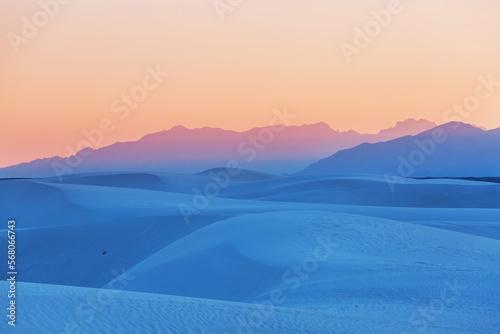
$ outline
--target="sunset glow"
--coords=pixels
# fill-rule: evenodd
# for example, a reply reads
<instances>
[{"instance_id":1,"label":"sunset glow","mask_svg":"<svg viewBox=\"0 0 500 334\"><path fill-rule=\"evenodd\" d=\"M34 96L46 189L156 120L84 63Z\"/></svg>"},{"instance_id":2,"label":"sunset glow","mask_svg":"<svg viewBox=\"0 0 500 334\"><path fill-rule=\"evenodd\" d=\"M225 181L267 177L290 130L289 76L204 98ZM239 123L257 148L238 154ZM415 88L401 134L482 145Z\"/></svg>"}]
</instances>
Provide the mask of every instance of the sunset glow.
<instances>
[{"instance_id":1,"label":"sunset glow","mask_svg":"<svg viewBox=\"0 0 500 334\"><path fill-rule=\"evenodd\" d=\"M82 138L82 131L99 127L103 119L111 119L115 127L106 134L101 146L120 141L135 140L149 133L160 131L180 124L189 128L209 126L237 130L269 125L273 108L286 105L296 116L292 124L327 122L333 129L375 133L407 118L423 118L442 124L446 110L475 92L479 77L491 77L500 83L500 5L498 1L433 0L400 1L401 10L348 63L340 47L342 43L354 44L357 26L361 29L374 18L371 12L387 9L390 1L367 0L359 1L243 1L220 17L212 1L151 1L113 0L61 1L46 24L24 43L12 45L12 33L22 36L24 17L32 22L34 15L42 10L37 0L1 1L0 8L2 40L0 51L0 116L0 167L44 157L68 155L67 146L75 146ZM113 103L143 84L149 68L158 68L170 74L146 91L146 95L122 120L123 112L114 112ZM500 127L500 86L497 94L491 94L464 122L476 124L490 129Z\"/></svg>"}]
</instances>

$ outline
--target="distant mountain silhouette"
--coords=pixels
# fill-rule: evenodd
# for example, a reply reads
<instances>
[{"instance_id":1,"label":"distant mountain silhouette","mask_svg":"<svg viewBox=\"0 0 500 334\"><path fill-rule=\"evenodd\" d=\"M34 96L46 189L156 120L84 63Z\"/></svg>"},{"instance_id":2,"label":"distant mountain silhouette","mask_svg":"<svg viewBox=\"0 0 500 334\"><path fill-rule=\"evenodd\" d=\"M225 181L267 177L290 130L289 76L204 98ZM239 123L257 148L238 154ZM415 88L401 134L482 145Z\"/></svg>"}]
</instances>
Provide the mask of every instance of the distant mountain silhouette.
<instances>
[{"instance_id":1,"label":"distant mountain silhouette","mask_svg":"<svg viewBox=\"0 0 500 334\"><path fill-rule=\"evenodd\" d=\"M224 166L230 161L237 161L238 167L272 173L294 173L320 159L331 155L339 150L353 147L364 142L375 142L393 139L403 135L411 135L432 128L435 124L425 120L410 120L398 123L395 127L381 131L377 134L361 134L353 130L344 132L333 130L325 123L298 126L264 127L241 132L212 128L189 129L182 126L175 126L169 130L147 135L137 141L129 142L120 142L95 150L87 148L70 157L65 158L59 157L47 158L0 169L0 177L49 177L58 174L115 171L137 171L187 173L196 173L209 169Z\"/></svg>"},{"instance_id":2,"label":"distant mountain silhouette","mask_svg":"<svg viewBox=\"0 0 500 334\"><path fill-rule=\"evenodd\" d=\"M342 150L311 165L298 174L358 173L383 174L407 177L488 177L500 175L500 129L486 131L468 124L456 122L451 122L423 132L414 136L406 136L385 142L371 144L365 143L350 149Z\"/></svg>"},{"instance_id":3,"label":"distant mountain silhouette","mask_svg":"<svg viewBox=\"0 0 500 334\"><path fill-rule=\"evenodd\" d=\"M435 127L437 124L423 119L419 120L409 119L405 121L399 122L393 127L386 129L380 131L377 136L380 141L386 141L392 139L397 138L408 135L414 135L430 129Z\"/></svg>"}]
</instances>

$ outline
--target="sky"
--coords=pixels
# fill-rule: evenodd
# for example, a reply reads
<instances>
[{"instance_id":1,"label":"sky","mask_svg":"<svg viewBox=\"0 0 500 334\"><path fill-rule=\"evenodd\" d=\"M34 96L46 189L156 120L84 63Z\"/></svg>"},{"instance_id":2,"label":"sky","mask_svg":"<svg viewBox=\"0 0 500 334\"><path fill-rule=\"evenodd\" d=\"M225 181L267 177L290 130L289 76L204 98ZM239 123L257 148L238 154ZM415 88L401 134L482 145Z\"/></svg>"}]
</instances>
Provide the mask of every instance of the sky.
<instances>
[{"instance_id":1,"label":"sky","mask_svg":"<svg viewBox=\"0 0 500 334\"><path fill-rule=\"evenodd\" d=\"M58 0L0 0L0 83L0 167L44 157L67 156L84 137L83 132L101 131L93 145L98 148L119 141L136 140L146 134L181 125L191 128L208 126L237 130L269 125L274 108L285 108L294 115L291 124L328 123L333 129L373 133L409 118L424 118L440 124L448 120L446 110L476 94L480 76L500 83L500 2L496 0L417 0L361 0L345 1L333 0L231 0ZM490 129L500 127L500 85L467 114L459 120ZM42 6L52 15L43 14Z\"/></svg>"}]
</instances>

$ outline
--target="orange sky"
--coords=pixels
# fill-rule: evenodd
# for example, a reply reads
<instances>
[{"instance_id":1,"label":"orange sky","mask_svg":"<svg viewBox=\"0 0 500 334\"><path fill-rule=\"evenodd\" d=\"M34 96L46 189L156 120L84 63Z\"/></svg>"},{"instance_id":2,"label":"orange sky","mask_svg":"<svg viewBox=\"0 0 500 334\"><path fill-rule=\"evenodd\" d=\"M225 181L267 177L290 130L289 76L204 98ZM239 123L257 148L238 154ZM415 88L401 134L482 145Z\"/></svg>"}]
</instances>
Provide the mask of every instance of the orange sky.
<instances>
[{"instance_id":1,"label":"orange sky","mask_svg":"<svg viewBox=\"0 0 500 334\"><path fill-rule=\"evenodd\" d=\"M115 126L114 131L105 135L100 146L123 140L135 140L145 134L169 128L178 124L190 127L211 126L239 130L268 125L274 107L286 106L295 116L293 124L313 123L323 121L340 130L354 129L361 132L374 132L408 118L424 118L442 124L445 110L474 92L479 77L491 74L500 82L500 2L496 0L401 0L402 11L348 64L339 47L342 42L353 43L355 26L362 27L371 20L370 11L386 9L390 1L358 0L349 1L327 0L244 0L220 20L211 0L198 1L190 0L68 0L26 44L20 44L16 53L9 40L9 33L21 34L24 16L31 21L40 8L37 0L18 0L0 2L1 31L0 60L0 167L41 157L67 154L66 146L75 146L83 138L82 130L97 128L102 119L110 118ZM154 68L158 65L169 74L123 121L111 108L113 101L143 82L148 66ZM480 108L464 121L490 128L500 127L500 86L497 94L482 102ZM57 0L40 0L49 3Z\"/></svg>"}]
</instances>

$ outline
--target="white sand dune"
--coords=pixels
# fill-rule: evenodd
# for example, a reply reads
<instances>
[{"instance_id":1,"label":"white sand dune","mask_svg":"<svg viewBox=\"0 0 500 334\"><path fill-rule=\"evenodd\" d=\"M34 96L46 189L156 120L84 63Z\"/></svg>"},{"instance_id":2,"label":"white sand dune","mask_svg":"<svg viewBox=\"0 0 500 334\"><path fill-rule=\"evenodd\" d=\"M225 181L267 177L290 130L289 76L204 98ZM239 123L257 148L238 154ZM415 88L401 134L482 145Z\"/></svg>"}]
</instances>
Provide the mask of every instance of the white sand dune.
<instances>
[{"instance_id":1,"label":"white sand dune","mask_svg":"<svg viewBox=\"0 0 500 334\"><path fill-rule=\"evenodd\" d=\"M391 192L383 176L353 175L338 176L280 178L251 182L231 182L229 186L220 189L219 197L209 199L207 207L202 210L204 214L234 214L264 212L284 210L318 210L346 212L405 221L500 221L499 211L500 203L500 185L483 182L440 180L409 180L402 184L398 184L395 192ZM86 184L60 183L53 179L1 181L0 186L1 208L9 211L11 215L23 219L25 227L54 226L127 217L179 215L179 204L192 205L196 188L202 193L204 185L213 181L208 176L185 176L149 174L113 174L108 178L95 175L85 176ZM140 180L146 179L168 180L169 188L164 190L144 189Z\"/></svg>"},{"instance_id":2,"label":"white sand dune","mask_svg":"<svg viewBox=\"0 0 500 334\"><path fill-rule=\"evenodd\" d=\"M500 210L495 202L499 191L498 185L481 182L445 180L410 180L397 186L395 194L382 188L387 187L384 176L353 175L281 177L246 172L232 182L186 223L179 210L179 204L192 205L195 198L194 190L212 181L209 172L198 175L135 173L118 173L75 175L61 183L54 179L0 180L0 207L3 219L14 218L18 221L19 325L14 331L0 321L0 332L31 333L397 333L499 333L498 313L500 309ZM273 310L252 326L247 324L264 308L254 303L273 305ZM6 245L5 230L0 230L0 244ZM408 208L404 201L419 204ZM5 252L0 255L0 261L6 261Z\"/></svg>"},{"instance_id":3,"label":"white sand dune","mask_svg":"<svg viewBox=\"0 0 500 334\"><path fill-rule=\"evenodd\" d=\"M5 333L18 333L22 334L45 333L61 334L65 333L156 334L225 334L248 333L266 334L273 333L294 334L367 333L417 333L416 329L405 332L400 330L410 327L408 318L419 308L428 307L430 301L401 300L390 303L350 305L332 299L331 304L336 306L337 310L314 311L276 306L252 304L114 290L98 289L27 283L20 283L18 302L23 305L18 324L15 329L0 321L0 332ZM495 334L496 330L495 310L484 307L471 314L468 310L475 306L464 306L457 302L453 305L449 305L442 314L426 324L425 333L450 333L459 334L474 333ZM6 287L6 282L0 282L3 291ZM418 321L422 322L421 316Z\"/></svg>"}]
</instances>

